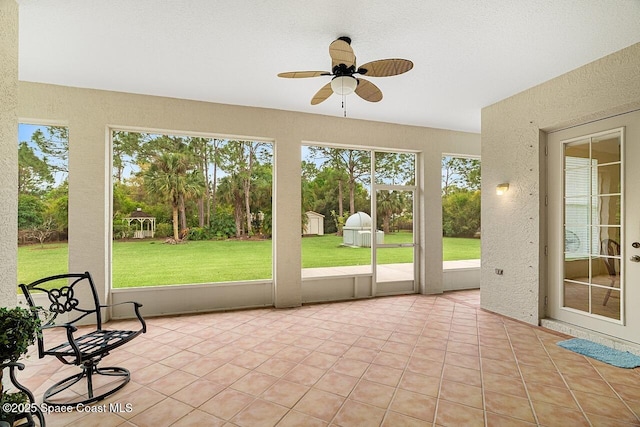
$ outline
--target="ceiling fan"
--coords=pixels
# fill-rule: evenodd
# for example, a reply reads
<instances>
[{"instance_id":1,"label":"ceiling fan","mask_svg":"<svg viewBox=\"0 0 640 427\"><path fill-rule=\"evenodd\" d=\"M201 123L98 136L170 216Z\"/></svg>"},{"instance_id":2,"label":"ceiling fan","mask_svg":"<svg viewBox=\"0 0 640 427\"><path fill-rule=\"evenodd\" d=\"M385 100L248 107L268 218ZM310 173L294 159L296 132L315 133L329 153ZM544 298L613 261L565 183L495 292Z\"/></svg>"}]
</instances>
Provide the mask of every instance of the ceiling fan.
<instances>
[{"instance_id":1,"label":"ceiling fan","mask_svg":"<svg viewBox=\"0 0 640 427\"><path fill-rule=\"evenodd\" d=\"M354 92L363 99L370 102L379 102L383 96L381 90L371 82L355 75L370 77L382 77L398 75L413 69L413 63L405 59L385 59L369 62L356 68L356 57L351 46L351 39L347 37L340 37L331 43L329 47L329 53L332 60L332 71L297 71L280 73L277 77L288 78L305 78L323 76L332 76L332 80L320 89L312 98L311 104L316 105L324 101L333 93L343 96Z\"/></svg>"}]
</instances>

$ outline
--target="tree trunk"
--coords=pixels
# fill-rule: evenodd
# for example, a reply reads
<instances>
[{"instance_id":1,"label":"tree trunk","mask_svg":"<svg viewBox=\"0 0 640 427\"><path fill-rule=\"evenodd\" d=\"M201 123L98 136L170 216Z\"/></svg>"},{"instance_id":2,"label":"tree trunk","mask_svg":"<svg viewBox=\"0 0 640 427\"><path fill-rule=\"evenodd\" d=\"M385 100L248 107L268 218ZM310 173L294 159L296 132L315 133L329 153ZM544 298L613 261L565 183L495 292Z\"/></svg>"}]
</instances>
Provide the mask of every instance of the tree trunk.
<instances>
[{"instance_id":1,"label":"tree trunk","mask_svg":"<svg viewBox=\"0 0 640 427\"><path fill-rule=\"evenodd\" d=\"M184 196L185 195L181 194L179 199L180 203L179 210L180 208L180 230L184 231L187 229L186 212L184 198Z\"/></svg>"},{"instance_id":2,"label":"tree trunk","mask_svg":"<svg viewBox=\"0 0 640 427\"><path fill-rule=\"evenodd\" d=\"M383 219L383 230L385 234L391 233L390 232L390 215L389 213L385 213Z\"/></svg>"},{"instance_id":3,"label":"tree trunk","mask_svg":"<svg viewBox=\"0 0 640 427\"><path fill-rule=\"evenodd\" d=\"M350 180L349 183L349 193L350 213L351 215L355 214L355 180Z\"/></svg>"},{"instance_id":4,"label":"tree trunk","mask_svg":"<svg viewBox=\"0 0 640 427\"><path fill-rule=\"evenodd\" d=\"M174 204L175 205L172 205L173 228L173 237L176 242L179 240L178 219L178 206Z\"/></svg>"},{"instance_id":5,"label":"tree trunk","mask_svg":"<svg viewBox=\"0 0 640 427\"><path fill-rule=\"evenodd\" d=\"M339 202L338 210L339 216L342 217L343 215L343 195L342 182L340 179L338 182L338 204Z\"/></svg>"}]
</instances>

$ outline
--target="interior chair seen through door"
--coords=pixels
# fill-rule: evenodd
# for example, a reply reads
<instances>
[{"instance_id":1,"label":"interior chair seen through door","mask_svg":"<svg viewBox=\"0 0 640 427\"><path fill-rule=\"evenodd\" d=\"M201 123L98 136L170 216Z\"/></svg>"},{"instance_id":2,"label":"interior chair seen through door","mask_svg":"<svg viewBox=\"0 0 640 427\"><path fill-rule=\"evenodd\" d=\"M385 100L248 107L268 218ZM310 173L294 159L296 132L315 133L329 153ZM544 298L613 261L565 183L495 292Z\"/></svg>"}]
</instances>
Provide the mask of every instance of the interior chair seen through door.
<instances>
[{"instance_id":1,"label":"interior chair seen through door","mask_svg":"<svg viewBox=\"0 0 640 427\"><path fill-rule=\"evenodd\" d=\"M128 302L112 305L101 305L94 282L89 272L56 275L40 279L29 284L20 284L21 289L30 307L37 307L35 295L45 293L47 300L40 315L44 317L41 336L37 339L39 357L54 356L66 365L75 365L81 368L80 372L67 377L50 387L43 395L43 403L53 406L88 404L102 400L124 387L130 381L130 371L121 367L98 367L99 362L117 348L146 332L146 324L140 312L141 304L134 302ZM102 310L121 304L131 305L132 311L136 318L134 330L117 330L103 329L102 318Z\"/></svg>"},{"instance_id":2,"label":"interior chair seen through door","mask_svg":"<svg viewBox=\"0 0 640 427\"><path fill-rule=\"evenodd\" d=\"M602 258L608 272L610 280L610 287L619 287L620 274L619 267L617 269L616 262L619 262L620 250L620 246L618 242L612 239L603 239L601 242L601 254L608 256ZM603 300L603 306L606 306L612 292L612 289L608 289Z\"/></svg>"}]
</instances>

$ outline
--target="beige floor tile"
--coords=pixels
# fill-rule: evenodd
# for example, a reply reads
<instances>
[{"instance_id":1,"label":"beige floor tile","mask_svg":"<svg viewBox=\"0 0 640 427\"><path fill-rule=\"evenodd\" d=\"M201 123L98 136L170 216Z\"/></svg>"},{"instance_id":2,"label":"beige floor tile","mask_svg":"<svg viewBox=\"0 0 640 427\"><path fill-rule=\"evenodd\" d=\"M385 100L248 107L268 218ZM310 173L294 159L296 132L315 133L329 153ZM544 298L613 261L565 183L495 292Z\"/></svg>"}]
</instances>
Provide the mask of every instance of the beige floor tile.
<instances>
[{"instance_id":1,"label":"beige floor tile","mask_svg":"<svg viewBox=\"0 0 640 427\"><path fill-rule=\"evenodd\" d=\"M504 394L486 391L485 394L485 407L487 412L491 412L515 418L529 422L536 422L531 408L531 404L528 399L520 398Z\"/></svg>"},{"instance_id":2,"label":"beige floor tile","mask_svg":"<svg viewBox=\"0 0 640 427\"><path fill-rule=\"evenodd\" d=\"M420 394L404 390L398 390L391 404L390 409L396 412L428 422L433 422L436 404L436 399Z\"/></svg>"},{"instance_id":3,"label":"beige floor tile","mask_svg":"<svg viewBox=\"0 0 640 427\"><path fill-rule=\"evenodd\" d=\"M481 427L485 425L482 409L474 408L460 404L440 399L438 402L435 424L439 426L449 426L456 427L460 426L471 427Z\"/></svg>"},{"instance_id":4,"label":"beige floor tile","mask_svg":"<svg viewBox=\"0 0 640 427\"><path fill-rule=\"evenodd\" d=\"M254 396L258 396L275 383L278 379L278 377L252 371L231 385L231 388Z\"/></svg>"},{"instance_id":5,"label":"beige floor tile","mask_svg":"<svg viewBox=\"0 0 640 427\"><path fill-rule=\"evenodd\" d=\"M423 420L418 419L402 414L396 412L388 411L380 427L429 427L433 425L431 422L427 422Z\"/></svg>"},{"instance_id":6,"label":"beige floor tile","mask_svg":"<svg viewBox=\"0 0 640 427\"><path fill-rule=\"evenodd\" d=\"M171 398L167 398L139 414L130 419L130 422L140 427L163 427L170 426L175 422L193 410L193 408L181 402Z\"/></svg>"},{"instance_id":7,"label":"beige floor tile","mask_svg":"<svg viewBox=\"0 0 640 427\"><path fill-rule=\"evenodd\" d=\"M439 398L447 401L464 405L475 408L482 409L483 407L483 397L482 388L466 384L445 380L443 380L441 385Z\"/></svg>"},{"instance_id":8,"label":"beige floor tile","mask_svg":"<svg viewBox=\"0 0 640 427\"><path fill-rule=\"evenodd\" d=\"M266 361L256 368L255 371L264 373L272 376L281 377L287 373L292 369L297 366L297 363L287 360L273 357Z\"/></svg>"},{"instance_id":9,"label":"beige floor tile","mask_svg":"<svg viewBox=\"0 0 640 427\"><path fill-rule=\"evenodd\" d=\"M304 396L310 388L306 386L296 383L280 379L261 394L260 397L265 400L273 402L286 407L291 408Z\"/></svg>"},{"instance_id":10,"label":"beige floor tile","mask_svg":"<svg viewBox=\"0 0 640 427\"><path fill-rule=\"evenodd\" d=\"M284 379L288 381L295 382L303 385L310 386L314 384L324 375L326 371L322 369L317 368L310 366L300 364L295 367L282 377Z\"/></svg>"},{"instance_id":11,"label":"beige floor tile","mask_svg":"<svg viewBox=\"0 0 640 427\"><path fill-rule=\"evenodd\" d=\"M335 372L329 371L313 386L315 388L337 394L344 397L348 396L358 382L358 378L347 375L339 374Z\"/></svg>"},{"instance_id":12,"label":"beige floor tile","mask_svg":"<svg viewBox=\"0 0 640 427\"><path fill-rule=\"evenodd\" d=\"M226 389L221 392L200 406L199 409L224 420L229 420L256 399L249 395L230 389Z\"/></svg>"},{"instance_id":13,"label":"beige floor tile","mask_svg":"<svg viewBox=\"0 0 640 427\"><path fill-rule=\"evenodd\" d=\"M196 410L189 413L174 423L172 427L191 427L198 426L217 427L221 427L227 422L207 413L199 410Z\"/></svg>"},{"instance_id":14,"label":"beige floor tile","mask_svg":"<svg viewBox=\"0 0 640 427\"><path fill-rule=\"evenodd\" d=\"M193 407L198 407L208 400L226 388L224 386L205 379L199 379L173 394L172 397Z\"/></svg>"},{"instance_id":15,"label":"beige floor tile","mask_svg":"<svg viewBox=\"0 0 640 427\"><path fill-rule=\"evenodd\" d=\"M384 410L364 403L351 400L348 399L337 414L333 422L338 425L344 427L378 426L382 421L385 414Z\"/></svg>"},{"instance_id":16,"label":"beige floor tile","mask_svg":"<svg viewBox=\"0 0 640 427\"><path fill-rule=\"evenodd\" d=\"M284 416L288 412L288 408L278 405L274 403L258 399L253 402L235 416L231 421L234 424L243 427L268 427L275 426Z\"/></svg>"},{"instance_id":17,"label":"beige floor tile","mask_svg":"<svg viewBox=\"0 0 640 427\"><path fill-rule=\"evenodd\" d=\"M589 426L589 423L582 412L575 406L572 408L568 408L563 401L556 401L560 406L550 402L538 401L534 400L533 404L539 423L544 426L551 427L565 427L569 425L578 427L585 426Z\"/></svg>"},{"instance_id":18,"label":"beige floor tile","mask_svg":"<svg viewBox=\"0 0 640 427\"><path fill-rule=\"evenodd\" d=\"M295 410L325 421L328 422L333 418L342 405L345 399L337 395L323 391L312 389L294 406Z\"/></svg>"},{"instance_id":19,"label":"beige floor tile","mask_svg":"<svg viewBox=\"0 0 640 427\"><path fill-rule=\"evenodd\" d=\"M279 427L325 427L329 424L326 422L302 413L295 411L291 411L276 425Z\"/></svg>"},{"instance_id":20,"label":"beige floor tile","mask_svg":"<svg viewBox=\"0 0 640 427\"><path fill-rule=\"evenodd\" d=\"M396 388L377 383L372 382L365 380L361 380L349 396L350 399L369 404L381 408L386 409L389 405L394 395Z\"/></svg>"},{"instance_id":21,"label":"beige floor tile","mask_svg":"<svg viewBox=\"0 0 640 427\"><path fill-rule=\"evenodd\" d=\"M403 370L380 365L371 364L365 373L362 378L371 381L395 387L399 382L403 372Z\"/></svg>"},{"instance_id":22,"label":"beige floor tile","mask_svg":"<svg viewBox=\"0 0 640 427\"><path fill-rule=\"evenodd\" d=\"M206 375L205 378L211 381L225 386L229 386L234 383L245 375L251 371L248 369L233 365L229 364L226 364L213 371Z\"/></svg>"}]
</instances>

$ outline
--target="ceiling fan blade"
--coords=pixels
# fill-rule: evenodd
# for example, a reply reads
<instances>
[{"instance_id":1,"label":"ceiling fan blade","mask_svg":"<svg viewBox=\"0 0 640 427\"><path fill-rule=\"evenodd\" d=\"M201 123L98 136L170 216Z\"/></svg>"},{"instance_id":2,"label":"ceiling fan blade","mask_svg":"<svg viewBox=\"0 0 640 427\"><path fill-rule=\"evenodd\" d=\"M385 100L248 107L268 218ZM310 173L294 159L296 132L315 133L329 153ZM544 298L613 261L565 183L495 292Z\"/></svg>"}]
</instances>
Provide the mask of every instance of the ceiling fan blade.
<instances>
[{"instance_id":1,"label":"ceiling fan blade","mask_svg":"<svg viewBox=\"0 0 640 427\"><path fill-rule=\"evenodd\" d=\"M332 59L332 67L341 64L345 64L347 68L355 65L356 58L353 50L348 42L343 39L338 39L330 44L329 51L330 55Z\"/></svg>"},{"instance_id":2,"label":"ceiling fan blade","mask_svg":"<svg viewBox=\"0 0 640 427\"><path fill-rule=\"evenodd\" d=\"M320 89L314 96L311 101L311 105L316 105L322 102L328 98L333 92L332 88L331 87L331 83L328 83Z\"/></svg>"},{"instance_id":3,"label":"ceiling fan blade","mask_svg":"<svg viewBox=\"0 0 640 427\"><path fill-rule=\"evenodd\" d=\"M358 79L358 85L355 91L355 93L363 99L370 102L379 102L383 97L382 93L378 87L369 81L361 78Z\"/></svg>"},{"instance_id":4,"label":"ceiling fan blade","mask_svg":"<svg viewBox=\"0 0 640 427\"><path fill-rule=\"evenodd\" d=\"M357 72L368 77L382 77L398 75L406 72L412 69L413 65L412 61L404 59L384 59L367 63L359 67Z\"/></svg>"},{"instance_id":5,"label":"ceiling fan blade","mask_svg":"<svg viewBox=\"0 0 640 427\"><path fill-rule=\"evenodd\" d=\"M293 72L287 72L279 73L277 77L286 78L305 78L321 76L327 75L331 75L331 73L327 71L295 71Z\"/></svg>"}]
</instances>

